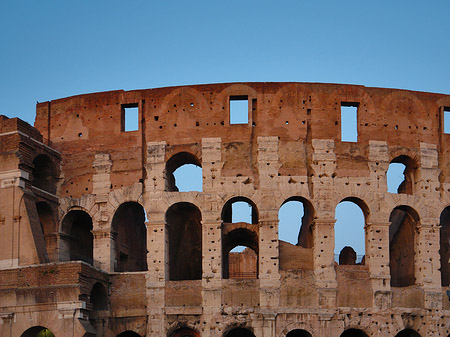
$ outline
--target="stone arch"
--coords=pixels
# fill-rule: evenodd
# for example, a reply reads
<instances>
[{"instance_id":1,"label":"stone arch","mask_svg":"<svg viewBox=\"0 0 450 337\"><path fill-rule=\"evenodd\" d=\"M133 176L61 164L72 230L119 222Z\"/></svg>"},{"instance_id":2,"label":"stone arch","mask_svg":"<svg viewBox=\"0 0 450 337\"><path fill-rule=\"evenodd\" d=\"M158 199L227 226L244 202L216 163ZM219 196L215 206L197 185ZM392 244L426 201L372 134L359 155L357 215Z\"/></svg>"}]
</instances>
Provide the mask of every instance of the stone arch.
<instances>
[{"instance_id":1,"label":"stone arch","mask_svg":"<svg viewBox=\"0 0 450 337\"><path fill-rule=\"evenodd\" d=\"M89 297L93 312L94 311L108 310L109 304L108 292L107 290L103 284L99 282L96 282L92 288Z\"/></svg>"},{"instance_id":2,"label":"stone arch","mask_svg":"<svg viewBox=\"0 0 450 337\"><path fill-rule=\"evenodd\" d=\"M363 216L363 222L361 228L356 228L353 232L361 232L362 242L364 245L364 255L361 259L360 263L365 265L365 256L366 252L365 241L365 227L368 222L368 219L370 215L370 211L368 206L366 202L360 198L353 196L342 199L338 204L335 209L344 205L343 203L351 203L346 207L353 207L353 210L349 209L349 211L353 212L358 212L357 208L360 210ZM339 257L339 265L353 265L357 263L357 256L356 252L353 247L346 245L340 250ZM341 219L337 219L335 227L335 238L339 237L340 231L340 227L336 228L342 224L338 221ZM358 214L353 214L354 219L358 217ZM348 231L344 234L348 237ZM356 206L350 206L351 204Z\"/></svg>"},{"instance_id":3,"label":"stone arch","mask_svg":"<svg viewBox=\"0 0 450 337\"><path fill-rule=\"evenodd\" d=\"M118 337L140 337L142 336L137 333L131 330L126 330L128 331L125 331L115 336Z\"/></svg>"},{"instance_id":4,"label":"stone arch","mask_svg":"<svg viewBox=\"0 0 450 337\"><path fill-rule=\"evenodd\" d=\"M416 331L412 329L407 328L402 330L395 335L395 337L421 337L419 333Z\"/></svg>"},{"instance_id":5,"label":"stone arch","mask_svg":"<svg viewBox=\"0 0 450 337\"><path fill-rule=\"evenodd\" d=\"M362 330L355 328L351 328L344 330L344 332L339 336L342 337L368 337L368 335Z\"/></svg>"},{"instance_id":6,"label":"stone arch","mask_svg":"<svg viewBox=\"0 0 450 337\"><path fill-rule=\"evenodd\" d=\"M64 234L64 238L61 241L62 260L68 260L73 261L80 260L93 265L93 237L92 233L93 225L91 216L85 211L78 208L73 208L63 218L61 227Z\"/></svg>"},{"instance_id":7,"label":"stone arch","mask_svg":"<svg viewBox=\"0 0 450 337\"><path fill-rule=\"evenodd\" d=\"M296 329L289 331L286 335L286 337L314 337L309 332L303 329Z\"/></svg>"},{"instance_id":8,"label":"stone arch","mask_svg":"<svg viewBox=\"0 0 450 337\"><path fill-rule=\"evenodd\" d=\"M22 337L55 337L55 336L52 332L52 331L47 328L43 326L35 326L28 329L19 336Z\"/></svg>"},{"instance_id":9,"label":"stone arch","mask_svg":"<svg viewBox=\"0 0 450 337\"><path fill-rule=\"evenodd\" d=\"M223 337L255 337L254 333L251 328L240 326L236 327L232 327L228 329L224 332Z\"/></svg>"},{"instance_id":10,"label":"stone arch","mask_svg":"<svg viewBox=\"0 0 450 337\"><path fill-rule=\"evenodd\" d=\"M115 260L114 267L115 271L122 272L143 271L147 271L147 228L145 224L146 216L144 207L140 204L136 202L132 202L128 201L120 205L116 210L112 219L111 226L111 230L115 237L114 244Z\"/></svg>"},{"instance_id":11,"label":"stone arch","mask_svg":"<svg viewBox=\"0 0 450 337\"><path fill-rule=\"evenodd\" d=\"M169 336L170 337L200 337L200 334L194 330L190 328L186 327L181 327L172 332Z\"/></svg>"},{"instance_id":12,"label":"stone arch","mask_svg":"<svg viewBox=\"0 0 450 337\"><path fill-rule=\"evenodd\" d=\"M201 168L201 162L198 157L191 153L187 152L178 152L170 157L170 159L166 162L165 171L166 187L166 191L176 192L178 189L175 179L174 172L181 167L185 165L194 165Z\"/></svg>"},{"instance_id":13,"label":"stone arch","mask_svg":"<svg viewBox=\"0 0 450 337\"><path fill-rule=\"evenodd\" d=\"M50 157L45 154L39 154L34 158L33 163L33 167L32 174L33 178L32 182L32 186L36 187L40 189L48 192L54 194L56 193L57 171L55 165L50 158Z\"/></svg>"},{"instance_id":14,"label":"stone arch","mask_svg":"<svg viewBox=\"0 0 450 337\"><path fill-rule=\"evenodd\" d=\"M281 208L285 205L290 202L298 202L302 204L303 210L303 215L300 220L301 221L298 233L297 241L296 245L305 248L312 248L313 246L312 224L315 217L315 211L313 206L311 202L305 198L298 196L294 196L285 200L282 204L279 210L279 220L280 216ZM279 232L280 230L280 224L279 226Z\"/></svg>"},{"instance_id":15,"label":"stone arch","mask_svg":"<svg viewBox=\"0 0 450 337\"><path fill-rule=\"evenodd\" d=\"M389 254L391 281L391 287L400 287L409 286L415 284L415 257L416 237L415 232L420 223L420 219L418 214L412 207L403 205L402 206L398 206L391 212L389 220L391 224L389 228Z\"/></svg>"},{"instance_id":16,"label":"stone arch","mask_svg":"<svg viewBox=\"0 0 450 337\"><path fill-rule=\"evenodd\" d=\"M399 186L396 193L403 194L414 194L416 184L419 179L418 175L419 169L418 161L412 157L404 154L401 154L394 157L390 162L388 170L386 173L387 176L392 168L392 164L401 164L405 167L403 172L404 178L403 182Z\"/></svg>"},{"instance_id":17,"label":"stone arch","mask_svg":"<svg viewBox=\"0 0 450 337\"><path fill-rule=\"evenodd\" d=\"M226 223L233 223L232 218L233 218L233 214L232 205L237 202L244 202L248 204L251 208L251 224L258 224L259 219L258 210L254 202L250 199L244 196L236 196L231 198L224 204L224 205L222 209L221 216L222 221Z\"/></svg>"},{"instance_id":18,"label":"stone arch","mask_svg":"<svg viewBox=\"0 0 450 337\"><path fill-rule=\"evenodd\" d=\"M202 278L202 215L200 209L192 203L184 202L179 202L170 206L167 210L165 215L167 232L168 232L169 279L174 281L181 280L197 280Z\"/></svg>"},{"instance_id":19,"label":"stone arch","mask_svg":"<svg viewBox=\"0 0 450 337\"><path fill-rule=\"evenodd\" d=\"M304 336L301 335L297 337L313 337L317 335L316 331L312 325L307 321L309 320L303 320L301 321L297 321L289 324L284 328L280 334L280 337L286 337L290 332L294 332L296 331L300 332L304 334ZM292 335L288 336L292 337Z\"/></svg>"},{"instance_id":20,"label":"stone arch","mask_svg":"<svg viewBox=\"0 0 450 337\"><path fill-rule=\"evenodd\" d=\"M450 206L447 206L442 212L440 216L440 247L439 251L440 257L441 284L443 286L450 286L450 224Z\"/></svg>"}]
</instances>

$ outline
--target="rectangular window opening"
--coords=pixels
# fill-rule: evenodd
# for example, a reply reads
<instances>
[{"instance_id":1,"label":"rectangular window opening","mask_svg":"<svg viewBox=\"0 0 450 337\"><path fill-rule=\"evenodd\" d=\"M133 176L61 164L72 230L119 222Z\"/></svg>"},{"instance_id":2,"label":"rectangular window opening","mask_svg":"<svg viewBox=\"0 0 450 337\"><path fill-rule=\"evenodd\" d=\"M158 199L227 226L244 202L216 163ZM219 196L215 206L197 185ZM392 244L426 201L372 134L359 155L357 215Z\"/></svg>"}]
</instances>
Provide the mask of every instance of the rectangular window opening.
<instances>
[{"instance_id":1,"label":"rectangular window opening","mask_svg":"<svg viewBox=\"0 0 450 337\"><path fill-rule=\"evenodd\" d=\"M445 107L443 108L444 114L444 134L450 134L450 107Z\"/></svg>"},{"instance_id":2,"label":"rectangular window opening","mask_svg":"<svg viewBox=\"0 0 450 337\"><path fill-rule=\"evenodd\" d=\"M355 102L341 102L341 141L346 142L357 142L357 136L358 138L357 129L357 112L359 103Z\"/></svg>"},{"instance_id":3,"label":"rectangular window opening","mask_svg":"<svg viewBox=\"0 0 450 337\"><path fill-rule=\"evenodd\" d=\"M230 96L230 124L248 124L249 120L248 115L249 117L248 100L248 96Z\"/></svg>"},{"instance_id":4,"label":"rectangular window opening","mask_svg":"<svg viewBox=\"0 0 450 337\"><path fill-rule=\"evenodd\" d=\"M126 132L139 130L139 114L138 103L133 103L131 104L123 104L122 106L121 125L121 130Z\"/></svg>"}]
</instances>

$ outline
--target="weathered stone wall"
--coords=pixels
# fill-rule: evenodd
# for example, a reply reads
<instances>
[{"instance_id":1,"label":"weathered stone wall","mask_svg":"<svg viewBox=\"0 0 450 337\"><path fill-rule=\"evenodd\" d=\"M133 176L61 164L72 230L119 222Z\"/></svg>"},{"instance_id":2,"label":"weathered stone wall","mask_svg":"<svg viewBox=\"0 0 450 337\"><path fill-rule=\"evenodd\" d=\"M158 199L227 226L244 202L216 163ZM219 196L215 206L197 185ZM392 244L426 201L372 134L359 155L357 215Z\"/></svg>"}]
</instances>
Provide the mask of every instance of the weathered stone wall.
<instances>
[{"instance_id":1,"label":"weathered stone wall","mask_svg":"<svg viewBox=\"0 0 450 337\"><path fill-rule=\"evenodd\" d=\"M45 309L31 297L25 299L31 318L25 321L14 298L28 289L24 285L10 286L2 295L0 333L18 335L31 326L49 327L57 337L72 331L75 336L115 336L124 331L133 331L141 336L231 336L244 332L258 336L337 336L394 336L403 331L399 336L447 336L450 332L450 308L445 291L448 285L448 242L450 174L450 135L443 132L444 115L450 105L450 95L346 85L299 83L234 83L97 93L38 103L35 129L19 120L2 117L0 127L1 160L0 165L0 281L23 266L43 264L32 268L44 272L50 262L58 268L77 258L94 267L81 273L82 279L73 278L70 284L88 287L80 292L68 290L63 301L42 291L55 281L43 275L35 288L46 305L60 306L65 300L77 303L70 313L58 314L57 308ZM363 264L337 265L334 256L335 207L343 200L355 202L365 215L365 256ZM278 211L288 199L302 202L306 211L296 246L278 240ZM233 259L229 250L240 244L256 253L256 279L233 279ZM177 192L173 171L185 163L202 167L202 192ZM341 140L341 105L357 106L357 142L347 142ZM405 181L397 193L387 193L386 173L391 162L406 164ZM248 100L248 123L230 124L230 98ZM232 223L231 203L245 201L252 207L251 223ZM124 131L125 108L138 107L139 121L136 131ZM71 275L62 269L58 275ZM145 225L147 236L140 234Z\"/></svg>"}]
</instances>

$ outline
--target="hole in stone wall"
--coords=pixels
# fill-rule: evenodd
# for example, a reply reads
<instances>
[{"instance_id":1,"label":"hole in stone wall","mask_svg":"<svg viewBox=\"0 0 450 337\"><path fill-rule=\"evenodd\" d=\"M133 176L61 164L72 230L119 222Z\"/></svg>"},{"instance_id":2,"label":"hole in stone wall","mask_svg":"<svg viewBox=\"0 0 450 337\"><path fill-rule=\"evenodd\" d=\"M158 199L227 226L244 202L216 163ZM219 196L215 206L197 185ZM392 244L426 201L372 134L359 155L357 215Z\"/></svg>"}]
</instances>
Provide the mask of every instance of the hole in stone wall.
<instances>
[{"instance_id":1,"label":"hole in stone wall","mask_svg":"<svg viewBox=\"0 0 450 337\"><path fill-rule=\"evenodd\" d=\"M419 227L419 216L415 210L408 206L398 206L391 213L389 220L391 224L389 228L389 243L391 286L394 287L401 287L414 285L415 281L414 267L415 251L415 230L418 225Z\"/></svg>"},{"instance_id":2,"label":"hole in stone wall","mask_svg":"<svg viewBox=\"0 0 450 337\"><path fill-rule=\"evenodd\" d=\"M147 271L147 228L145 224L146 217L144 208L138 202L125 202L119 206L114 214L111 225L112 231L117 234L115 241L115 264L114 262L115 271L120 272Z\"/></svg>"},{"instance_id":3,"label":"hole in stone wall","mask_svg":"<svg viewBox=\"0 0 450 337\"><path fill-rule=\"evenodd\" d=\"M441 286L450 286L450 206L447 206L441 214L440 219L440 251L439 249L440 256Z\"/></svg>"},{"instance_id":4,"label":"hole in stone wall","mask_svg":"<svg viewBox=\"0 0 450 337\"><path fill-rule=\"evenodd\" d=\"M361 330L359 329L352 328L344 331L340 336L341 337L368 337L368 335Z\"/></svg>"},{"instance_id":5,"label":"hole in stone wall","mask_svg":"<svg viewBox=\"0 0 450 337\"><path fill-rule=\"evenodd\" d=\"M443 107L443 111L444 117L443 116L444 126L444 133L446 134L450 134L450 107Z\"/></svg>"},{"instance_id":6,"label":"hole in stone wall","mask_svg":"<svg viewBox=\"0 0 450 337\"><path fill-rule=\"evenodd\" d=\"M365 234L364 229L365 223L365 219L368 213L368 208L362 201L356 198L347 198L338 204L335 210L335 216L336 220L335 227L335 260L344 265L364 264L365 246Z\"/></svg>"},{"instance_id":7,"label":"hole in stone wall","mask_svg":"<svg viewBox=\"0 0 450 337\"><path fill-rule=\"evenodd\" d=\"M257 212L256 207L250 200L244 197L236 197L229 200L224 206L222 210L222 215L221 215L223 222L228 223L237 223L242 222L252 224L258 224L258 216Z\"/></svg>"},{"instance_id":8,"label":"hole in stone wall","mask_svg":"<svg viewBox=\"0 0 450 337\"><path fill-rule=\"evenodd\" d=\"M387 182L388 192L392 193L407 194L412 194L414 190L414 186L416 181L417 168L418 166L414 160L408 156L402 155L393 159L390 164L387 173Z\"/></svg>"},{"instance_id":9,"label":"hole in stone wall","mask_svg":"<svg viewBox=\"0 0 450 337\"><path fill-rule=\"evenodd\" d=\"M64 238L63 246L62 248L69 251L69 261L75 261L80 260L92 264L93 262L93 249L92 220L88 213L81 210L71 210L64 218L62 224L63 231L67 234L69 234L69 238Z\"/></svg>"},{"instance_id":10,"label":"hole in stone wall","mask_svg":"<svg viewBox=\"0 0 450 337\"><path fill-rule=\"evenodd\" d=\"M38 188L54 194L56 193L56 181L57 179L55 166L49 157L44 154L36 156L33 162L34 167L32 171L33 180L32 185Z\"/></svg>"},{"instance_id":11,"label":"hole in stone wall","mask_svg":"<svg viewBox=\"0 0 450 337\"><path fill-rule=\"evenodd\" d=\"M133 103L131 104L122 104L121 107L121 131L125 131L126 132L131 131L135 131L139 129L139 114L138 103Z\"/></svg>"},{"instance_id":12,"label":"hole in stone wall","mask_svg":"<svg viewBox=\"0 0 450 337\"><path fill-rule=\"evenodd\" d=\"M230 124L248 124L249 118L248 100L248 96L230 96L229 103L230 109L229 114L230 112Z\"/></svg>"},{"instance_id":13,"label":"hole in stone wall","mask_svg":"<svg viewBox=\"0 0 450 337\"><path fill-rule=\"evenodd\" d=\"M418 334L415 330L409 329L405 329L399 332L399 333L394 336L396 337L421 337L419 333Z\"/></svg>"},{"instance_id":14,"label":"hole in stone wall","mask_svg":"<svg viewBox=\"0 0 450 337\"><path fill-rule=\"evenodd\" d=\"M166 191L177 192L202 191L202 169L200 160L192 154L187 152L181 152L172 156L166 163Z\"/></svg>"},{"instance_id":15,"label":"hole in stone wall","mask_svg":"<svg viewBox=\"0 0 450 337\"><path fill-rule=\"evenodd\" d=\"M51 330L48 329L42 326L36 326L26 330L24 333L22 333L20 337L55 337Z\"/></svg>"},{"instance_id":16,"label":"hole in stone wall","mask_svg":"<svg viewBox=\"0 0 450 337\"><path fill-rule=\"evenodd\" d=\"M312 337L312 335L308 332L306 330L300 329L294 329L296 330L292 330L285 336L288 337Z\"/></svg>"},{"instance_id":17,"label":"hole in stone wall","mask_svg":"<svg viewBox=\"0 0 450 337\"><path fill-rule=\"evenodd\" d=\"M357 136L358 138L357 129L357 112L359 103L355 102L341 102L341 141L346 142L357 142Z\"/></svg>"},{"instance_id":18,"label":"hole in stone wall","mask_svg":"<svg viewBox=\"0 0 450 337\"><path fill-rule=\"evenodd\" d=\"M223 336L226 337L255 337L255 336L249 329L240 327L238 327L230 330Z\"/></svg>"},{"instance_id":19,"label":"hole in stone wall","mask_svg":"<svg viewBox=\"0 0 450 337\"><path fill-rule=\"evenodd\" d=\"M200 211L195 205L185 202L180 202L171 206L166 213L166 225L168 230L169 272L169 279L174 281L181 280L197 280L202 278L202 216Z\"/></svg>"},{"instance_id":20,"label":"hole in stone wall","mask_svg":"<svg viewBox=\"0 0 450 337\"><path fill-rule=\"evenodd\" d=\"M278 216L279 220L279 226L278 230L279 234L279 239L286 242L306 248L309 248L313 247L312 224L314 213L312 206L307 200L299 197L293 197L286 200L280 208Z\"/></svg>"},{"instance_id":21,"label":"hole in stone wall","mask_svg":"<svg viewBox=\"0 0 450 337\"><path fill-rule=\"evenodd\" d=\"M90 294L90 302L92 306L92 311L107 310L108 308L108 296L106 288L100 283L98 281L93 287Z\"/></svg>"}]
</instances>

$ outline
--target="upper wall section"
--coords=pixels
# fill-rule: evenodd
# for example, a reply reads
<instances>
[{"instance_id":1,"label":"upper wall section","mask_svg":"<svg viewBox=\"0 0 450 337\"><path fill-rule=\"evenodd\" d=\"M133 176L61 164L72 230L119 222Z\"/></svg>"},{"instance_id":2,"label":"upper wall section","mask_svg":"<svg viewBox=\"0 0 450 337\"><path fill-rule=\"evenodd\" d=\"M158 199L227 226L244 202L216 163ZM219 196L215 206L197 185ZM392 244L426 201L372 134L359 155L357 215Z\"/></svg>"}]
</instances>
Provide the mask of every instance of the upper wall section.
<instances>
[{"instance_id":1,"label":"upper wall section","mask_svg":"<svg viewBox=\"0 0 450 337\"><path fill-rule=\"evenodd\" d=\"M450 166L447 150L450 145L450 135L443 133L444 112L450 107L450 95L348 85L308 83L227 83L126 91L115 91L82 95L37 104L36 127L54 148L70 157L62 157L66 184L84 186L79 192L90 193L91 187L92 164L96 152L108 152L114 165L111 172L112 188L128 185L144 179L145 151L142 146L149 142L166 141L166 159L178 151L189 151L200 157L201 139L211 137L220 137L224 148L230 150L226 154L222 151L225 164L223 173L233 172L233 164L227 164L227 157L250 157L248 173L255 172L256 142L258 136L279 136L280 175L305 175L312 139L334 139L338 171L342 175L366 175L369 140L387 141L392 159L396 154L396 148L409 148L409 155L413 157L420 151L420 143L436 144L440 155L440 167L445 176L449 176L446 168ZM341 142L341 107L346 105L357 106L357 129L358 137L356 142ZM230 100L248 100L248 122L243 124L230 124ZM125 131L124 110L129 107L137 107L139 112L139 124L136 131ZM84 171L85 178L76 173ZM119 173L127 171L126 176Z\"/></svg>"}]
</instances>

